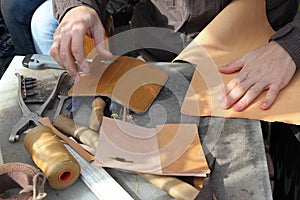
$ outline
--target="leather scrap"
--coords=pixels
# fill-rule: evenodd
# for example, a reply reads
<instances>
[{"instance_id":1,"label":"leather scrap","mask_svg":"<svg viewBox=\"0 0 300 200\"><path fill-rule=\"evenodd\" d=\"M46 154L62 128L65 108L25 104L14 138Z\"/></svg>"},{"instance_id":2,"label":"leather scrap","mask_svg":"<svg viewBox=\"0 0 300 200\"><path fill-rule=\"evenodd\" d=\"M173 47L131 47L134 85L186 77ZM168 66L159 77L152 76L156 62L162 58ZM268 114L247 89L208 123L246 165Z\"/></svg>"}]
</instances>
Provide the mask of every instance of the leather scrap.
<instances>
[{"instance_id":1,"label":"leather scrap","mask_svg":"<svg viewBox=\"0 0 300 200\"><path fill-rule=\"evenodd\" d=\"M5 198L5 200L21 200L36 199L36 197L33 197L33 193L31 189L27 189L33 187L34 183L33 183L35 175L39 173L37 169L35 167L25 163L13 162L9 163L7 163L0 166L0 194L2 194L6 191L10 189L18 188L23 191L22 193L15 195L17 196ZM44 181L40 178L38 178L39 179L38 181L42 183ZM43 187L42 189L41 193L42 192L43 192ZM45 193L42 195L45 196ZM38 196L41 194L37 194ZM0 200L2 200L1 196Z\"/></svg>"},{"instance_id":2,"label":"leather scrap","mask_svg":"<svg viewBox=\"0 0 300 200\"><path fill-rule=\"evenodd\" d=\"M74 86L69 90L69 95L78 96L106 96L119 103L138 113L145 113L153 101L156 97L167 80L168 77L166 73L159 69L158 69L147 63L138 59L125 56L117 57L109 63L103 60L97 55L90 66L90 73L86 74L80 73L81 81L74 84Z\"/></svg>"}]
</instances>

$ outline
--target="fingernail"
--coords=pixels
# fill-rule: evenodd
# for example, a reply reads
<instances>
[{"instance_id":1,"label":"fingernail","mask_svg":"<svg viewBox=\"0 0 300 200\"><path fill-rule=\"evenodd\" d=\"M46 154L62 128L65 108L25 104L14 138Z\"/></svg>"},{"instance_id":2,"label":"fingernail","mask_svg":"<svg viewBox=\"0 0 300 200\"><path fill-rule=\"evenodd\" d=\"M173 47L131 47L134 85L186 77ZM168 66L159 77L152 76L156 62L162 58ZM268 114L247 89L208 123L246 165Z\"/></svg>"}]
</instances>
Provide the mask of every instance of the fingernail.
<instances>
[{"instance_id":1,"label":"fingernail","mask_svg":"<svg viewBox=\"0 0 300 200\"><path fill-rule=\"evenodd\" d=\"M237 111L241 111L243 109L243 105L240 103L238 103L234 105L234 109Z\"/></svg>"},{"instance_id":2,"label":"fingernail","mask_svg":"<svg viewBox=\"0 0 300 200\"><path fill-rule=\"evenodd\" d=\"M220 93L217 97L217 98L220 102L224 97L224 94Z\"/></svg>"},{"instance_id":3,"label":"fingernail","mask_svg":"<svg viewBox=\"0 0 300 200\"><path fill-rule=\"evenodd\" d=\"M221 102L221 106L220 104L221 108L226 109L227 105L226 106L226 102L222 101L224 102Z\"/></svg>"},{"instance_id":4,"label":"fingernail","mask_svg":"<svg viewBox=\"0 0 300 200\"><path fill-rule=\"evenodd\" d=\"M268 107L267 103L264 102L261 106L262 109L267 109L267 105Z\"/></svg>"}]
</instances>

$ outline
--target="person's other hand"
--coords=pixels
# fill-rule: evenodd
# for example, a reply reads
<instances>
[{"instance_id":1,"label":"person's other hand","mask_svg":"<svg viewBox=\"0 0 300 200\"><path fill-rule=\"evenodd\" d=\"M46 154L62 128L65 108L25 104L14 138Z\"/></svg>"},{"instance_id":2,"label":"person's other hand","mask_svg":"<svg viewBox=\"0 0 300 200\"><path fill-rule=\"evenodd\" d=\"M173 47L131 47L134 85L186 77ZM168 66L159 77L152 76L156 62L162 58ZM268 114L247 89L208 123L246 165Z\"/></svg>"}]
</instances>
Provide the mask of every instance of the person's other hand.
<instances>
[{"instance_id":1,"label":"person's other hand","mask_svg":"<svg viewBox=\"0 0 300 200\"><path fill-rule=\"evenodd\" d=\"M105 49L104 39L105 33L103 26L99 17L96 11L90 7L84 6L80 6L73 8L66 13L58 27L53 37L53 44L50 50L50 54L58 63L66 68L75 81L79 81L80 77L78 71L78 64L83 72L88 73L89 71L89 66L86 60L86 56L84 52L84 36L87 35L94 39L95 46L98 54L105 58L112 56L110 52Z\"/></svg>"},{"instance_id":2,"label":"person's other hand","mask_svg":"<svg viewBox=\"0 0 300 200\"><path fill-rule=\"evenodd\" d=\"M240 71L237 77L228 82L225 87L225 91L222 91L219 97L222 108L227 109L233 107L234 110L239 111L243 110L260 95L262 91L267 90L265 98L260 107L265 110L271 107L281 89L283 89L291 80L296 70L296 65L290 56L280 45L275 42L270 42L270 43L262 47L249 52L241 58L227 65L220 67L219 71L226 74L233 73L237 71Z\"/></svg>"}]
</instances>

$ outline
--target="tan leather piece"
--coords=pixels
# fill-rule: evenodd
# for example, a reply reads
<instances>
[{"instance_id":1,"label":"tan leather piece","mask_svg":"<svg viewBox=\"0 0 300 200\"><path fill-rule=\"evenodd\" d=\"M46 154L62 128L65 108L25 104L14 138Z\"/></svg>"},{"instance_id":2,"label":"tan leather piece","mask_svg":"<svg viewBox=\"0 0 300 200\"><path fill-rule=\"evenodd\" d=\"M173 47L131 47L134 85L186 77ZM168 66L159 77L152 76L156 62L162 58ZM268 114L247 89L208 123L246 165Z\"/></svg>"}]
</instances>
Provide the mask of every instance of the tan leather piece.
<instances>
[{"instance_id":1,"label":"tan leather piece","mask_svg":"<svg viewBox=\"0 0 300 200\"><path fill-rule=\"evenodd\" d=\"M195 124L167 124L159 126L155 128L146 128L115 119L104 117L102 125L100 129L99 141L95 156L95 164L99 166L123 169L137 172L164 175L177 175L205 177L210 171L200 143L197 128Z\"/></svg>"},{"instance_id":2,"label":"tan leather piece","mask_svg":"<svg viewBox=\"0 0 300 200\"><path fill-rule=\"evenodd\" d=\"M74 84L74 86L69 90L69 95L96 95L107 96L138 113L142 113L146 111L158 94L167 79L167 74L145 62L137 59L124 56L118 57L110 64L104 63L98 55L90 66L91 70L89 74L81 74L81 81Z\"/></svg>"},{"instance_id":3,"label":"tan leather piece","mask_svg":"<svg viewBox=\"0 0 300 200\"><path fill-rule=\"evenodd\" d=\"M188 124L165 124L156 127L159 132L157 136L158 141L158 145L160 153L160 157L162 169L162 174L169 174L176 173L177 171L189 173L193 172L196 173L201 173L205 172L209 173L209 170L204 153L198 136L198 131L196 125ZM183 152L182 146L184 147L184 144L188 144L185 147L186 148Z\"/></svg>"},{"instance_id":4,"label":"tan leather piece","mask_svg":"<svg viewBox=\"0 0 300 200\"><path fill-rule=\"evenodd\" d=\"M197 69L193 76L190 87L187 93L181 110L184 114L196 116L216 116L236 118L246 118L270 121L278 121L296 124L300 124L299 112L295 108L300 108L300 103L298 100L300 96L299 90L300 86L300 76L298 71L295 76L287 87L281 91L273 106L268 110L264 111L259 108L265 96L266 92L264 92L245 110L241 112L237 112L232 109L224 110L220 107L220 103L218 99L218 94L228 81L234 78L237 74L226 75L219 72L218 67L241 57L248 51L261 46L267 43L269 38L274 32L268 22L265 12L265 1L261 0L234 0L195 38L194 42L189 45L176 59L188 61L197 65Z\"/></svg>"}]
</instances>

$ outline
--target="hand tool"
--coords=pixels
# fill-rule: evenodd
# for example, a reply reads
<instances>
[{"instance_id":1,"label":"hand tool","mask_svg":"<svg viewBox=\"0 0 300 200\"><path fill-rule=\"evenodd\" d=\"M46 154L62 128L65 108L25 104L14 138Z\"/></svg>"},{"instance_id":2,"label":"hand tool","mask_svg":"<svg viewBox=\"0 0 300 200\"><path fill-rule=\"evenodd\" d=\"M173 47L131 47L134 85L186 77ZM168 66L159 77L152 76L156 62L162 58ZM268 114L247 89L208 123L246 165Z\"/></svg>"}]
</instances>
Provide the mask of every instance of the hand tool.
<instances>
[{"instance_id":1,"label":"hand tool","mask_svg":"<svg viewBox=\"0 0 300 200\"><path fill-rule=\"evenodd\" d=\"M44 103L45 101L45 99L43 98L37 98L35 99L25 99L24 102L30 104L35 104Z\"/></svg>"},{"instance_id":2,"label":"hand tool","mask_svg":"<svg viewBox=\"0 0 300 200\"><path fill-rule=\"evenodd\" d=\"M116 102L111 100L109 103L109 110L110 114L109 114L111 118L119 119L124 120L127 118L131 111L130 110L130 109Z\"/></svg>"},{"instance_id":3,"label":"hand tool","mask_svg":"<svg viewBox=\"0 0 300 200\"><path fill-rule=\"evenodd\" d=\"M200 192L196 188L189 184L181 180L174 177L168 176L161 176L157 175L145 174L140 173L139 175L141 176L154 185L159 188L163 190L176 199L189 200L195 199L199 193Z\"/></svg>"},{"instance_id":4,"label":"hand tool","mask_svg":"<svg viewBox=\"0 0 300 200\"><path fill-rule=\"evenodd\" d=\"M65 68L59 65L51 56L38 54L29 54L25 56L22 62L23 66L27 68L34 69L51 68L63 70L65 70Z\"/></svg>"},{"instance_id":5,"label":"hand tool","mask_svg":"<svg viewBox=\"0 0 300 200\"><path fill-rule=\"evenodd\" d=\"M99 134L88 128L79 123L78 123L71 119L62 115L58 115L54 120L53 125L58 129L68 135L72 136L77 139L84 144L88 145L90 147L94 149L92 150L96 150L97 146L98 146Z\"/></svg>"},{"instance_id":6,"label":"hand tool","mask_svg":"<svg viewBox=\"0 0 300 200\"><path fill-rule=\"evenodd\" d=\"M104 113L104 108L105 110L106 102L100 97L98 97L94 99L92 103L92 110L89 119L89 128L94 131L99 131L102 121Z\"/></svg>"},{"instance_id":7,"label":"hand tool","mask_svg":"<svg viewBox=\"0 0 300 200\"><path fill-rule=\"evenodd\" d=\"M120 186L118 182L112 177L111 178L110 174L101 167L96 167L93 163L89 163L87 162L81 157L71 148L67 145L66 146L67 148L70 152L77 160L79 163L81 167L81 178L83 181L99 199L116 199L129 200L133 200L133 199L127 192L124 188Z\"/></svg>"},{"instance_id":8,"label":"hand tool","mask_svg":"<svg viewBox=\"0 0 300 200\"><path fill-rule=\"evenodd\" d=\"M19 135L22 130L32 122L36 125L41 125L38 121L39 117L40 119L43 112L44 112L50 102L55 96L62 80L67 74L68 73L64 72L60 74L60 75L52 92L45 102L42 104L38 110L33 112L28 108L23 99L22 94L22 79L20 74L18 73L14 74L17 76L19 85L18 90L18 102L20 107L22 111L23 116L21 118L14 126L11 131L9 139L10 142L15 142L19 139Z\"/></svg>"},{"instance_id":9,"label":"hand tool","mask_svg":"<svg viewBox=\"0 0 300 200\"><path fill-rule=\"evenodd\" d=\"M1 148L0 149L0 165L4 164L2 155Z\"/></svg>"},{"instance_id":10,"label":"hand tool","mask_svg":"<svg viewBox=\"0 0 300 200\"><path fill-rule=\"evenodd\" d=\"M60 114L63 107L64 102L69 98L71 97L68 95L68 91L64 88L61 90L60 90L58 95L56 96L59 98L59 102L55 113L54 115L54 119L55 118Z\"/></svg>"},{"instance_id":11,"label":"hand tool","mask_svg":"<svg viewBox=\"0 0 300 200\"><path fill-rule=\"evenodd\" d=\"M25 56L22 62L23 66L30 69L45 69L49 68L62 70L66 70L63 66L59 65L52 57L48 55L34 54L29 54ZM89 59L87 59L87 62L89 63L93 62Z\"/></svg>"},{"instance_id":12,"label":"hand tool","mask_svg":"<svg viewBox=\"0 0 300 200\"><path fill-rule=\"evenodd\" d=\"M32 97L38 95L38 92L30 92L24 91L23 96L23 98Z\"/></svg>"}]
</instances>

